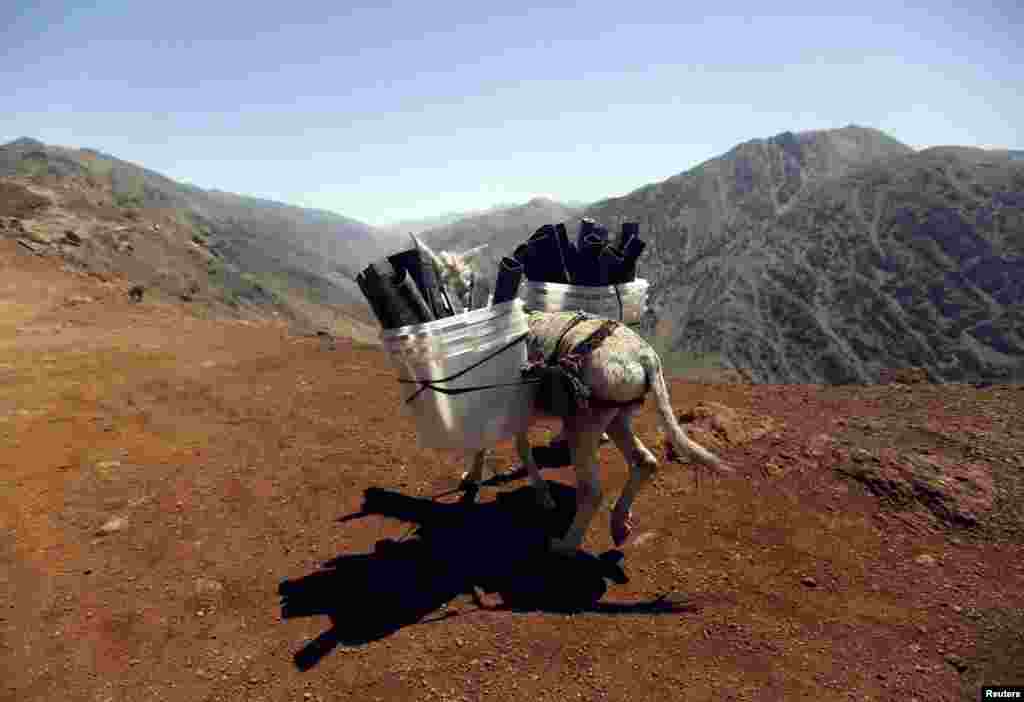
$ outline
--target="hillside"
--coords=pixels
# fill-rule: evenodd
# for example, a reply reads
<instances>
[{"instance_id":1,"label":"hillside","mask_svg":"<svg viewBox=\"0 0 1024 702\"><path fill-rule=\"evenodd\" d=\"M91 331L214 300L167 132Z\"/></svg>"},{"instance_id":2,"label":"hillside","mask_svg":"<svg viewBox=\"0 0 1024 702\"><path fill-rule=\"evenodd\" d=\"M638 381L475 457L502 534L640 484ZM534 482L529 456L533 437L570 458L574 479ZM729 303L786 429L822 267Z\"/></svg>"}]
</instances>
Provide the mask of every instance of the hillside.
<instances>
[{"instance_id":1,"label":"hillside","mask_svg":"<svg viewBox=\"0 0 1024 702\"><path fill-rule=\"evenodd\" d=\"M641 221L647 247L640 274L652 281L651 314L646 327L662 347L720 354L761 382L847 382L876 380L881 368L922 365L936 380L996 380L1021 372L1024 355L1022 308L1024 291L1024 164L1000 152L944 146L917 152L878 131L852 126L840 129L751 140L684 173L587 208L586 215L607 223L630 217Z\"/></svg>"},{"instance_id":2,"label":"hillside","mask_svg":"<svg viewBox=\"0 0 1024 702\"><path fill-rule=\"evenodd\" d=\"M39 253L61 256L74 269L123 279L174 299L184 295L219 312L233 312L246 305L253 314L276 313L327 319L340 307L361 320L370 321L368 308L351 279L356 270L353 262L380 254L387 246L368 225L326 211L315 210L178 183L155 172L90 149L74 149L45 145L32 139L20 139L0 147L0 183L6 188L0 217L6 217L0 235L31 240ZM34 198L38 205L24 212L13 203ZM79 240L74 246L65 240L68 230Z\"/></svg>"},{"instance_id":3,"label":"hillside","mask_svg":"<svg viewBox=\"0 0 1024 702\"><path fill-rule=\"evenodd\" d=\"M627 481L624 460L612 444L601 448L597 467L607 496L581 552L571 559L549 557L541 547L547 537L564 532L576 507L570 470L544 470L558 508L539 511L526 476L508 475L484 485L474 505L456 491L464 461L457 451L425 451L416 446L414 423L401 408L401 389L380 348L341 339L331 350L274 322L196 319L183 304L131 304L106 282L61 271L57 258L27 256L15 242L0 239L0 656L0 702L336 700L800 700L809 699L977 701L978 685L1013 682L1024 657L1024 423L1024 386L786 386L669 382L672 401L692 436L714 447L739 474L697 484L690 466L666 461L636 502L637 536L613 550L607 512ZM648 401L633 422L638 437L662 459L656 407ZM518 461L512 441L502 441L494 451L493 467L504 471ZM530 430L532 444L546 443L558 426L547 420Z\"/></svg>"}]
</instances>

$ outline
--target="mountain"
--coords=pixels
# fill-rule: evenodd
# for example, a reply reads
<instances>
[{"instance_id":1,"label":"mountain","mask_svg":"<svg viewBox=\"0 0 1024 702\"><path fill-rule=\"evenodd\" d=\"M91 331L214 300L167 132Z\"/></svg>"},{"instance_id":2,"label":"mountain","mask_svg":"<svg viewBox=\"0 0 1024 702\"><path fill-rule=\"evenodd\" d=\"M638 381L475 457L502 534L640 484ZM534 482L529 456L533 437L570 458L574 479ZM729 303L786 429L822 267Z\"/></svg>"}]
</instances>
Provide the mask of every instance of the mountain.
<instances>
[{"instance_id":1,"label":"mountain","mask_svg":"<svg viewBox=\"0 0 1024 702\"><path fill-rule=\"evenodd\" d=\"M452 212L423 218L403 220L393 224L377 227L378 231L398 237L406 237L410 234L419 234L428 230L445 227L467 218L483 214L498 208L490 208L483 210L475 210L460 212Z\"/></svg>"},{"instance_id":2,"label":"mountain","mask_svg":"<svg viewBox=\"0 0 1024 702\"><path fill-rule=\"evenodd\" d=\"M754 139L672 178L590 206L584 214L606 224L636 218L649 245L641 261L641 275L652 283L647 331L663 349L719 354L761 382L857 382L877 379L883 367L922 366L936 379L969 381L1004 378L1024 370L1024 164L1003 153L958 147L940 147L917 152L879 131L850 125L844 128Z\"/></svg>"},{"instance_id":3,"label":"mountain","mask_svg":"<svg viewBox=\"0 0 1024 702\"><path fill-rule=\"evenodd\" d=\"M366 224L327 211L311 209L179 183L160 174L92 149L75 149L48 145L24 137L0 147L0 180L10 188L27 189L48 203L17 226L33 231L36 244L53 248L77 267L109 275L120 275L169 295L185 294L218 307L238 308L239 304L276 306L287 312L342 305L361 319L370 320L368 308L352 279L358 269L355 263L384 253L389 245ZM69 229L83 241L77 246L57 246L56 241Z\"/></svg>"}]
</instances>

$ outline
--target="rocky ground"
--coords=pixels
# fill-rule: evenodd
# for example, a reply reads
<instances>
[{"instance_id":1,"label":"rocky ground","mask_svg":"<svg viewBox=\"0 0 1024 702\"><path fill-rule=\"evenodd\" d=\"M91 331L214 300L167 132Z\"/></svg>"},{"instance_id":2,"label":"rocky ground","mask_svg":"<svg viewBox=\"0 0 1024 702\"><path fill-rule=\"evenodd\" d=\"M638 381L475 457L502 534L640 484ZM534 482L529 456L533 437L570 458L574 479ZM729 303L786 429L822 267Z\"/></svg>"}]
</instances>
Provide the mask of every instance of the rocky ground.
<instances>
[{"instance_id":1,"label":"rocky ground","mask_svg":"<svg viewBox=\"0 0 1024 702\"><path fill-rule=\"evenodd\" d=\"M538 513L524 480L497 481L470 507L453 492L462 465L452 453L417 449L413 423L399 414L398 387L378 347L290 335L282 324L195 319L182 304L129 303L120 283L64 273L57 263L0 240L0 682L0 700L532 700L602 699L657 700L976 700L978 683L1024 683L1024 450L1024 388L998 385L772 386L671 382L673 401L693 432L740 469L737 477L696 484L688 467L670 461L637 503L638 532L621 552L611 550L605 509L576 560L548 558L538 546L572 517L572 479L567 469L546 471L561 509L554 516ZM622 459L610 444L600 451L606 492L614 497L626 478ZM647 445L662 447L651 402L636 423ZM508 441L495 451L495 466L510 467L515 455ZM533 438L542 443L554 427L540 426Z\"/></svg>"}]
</instances>

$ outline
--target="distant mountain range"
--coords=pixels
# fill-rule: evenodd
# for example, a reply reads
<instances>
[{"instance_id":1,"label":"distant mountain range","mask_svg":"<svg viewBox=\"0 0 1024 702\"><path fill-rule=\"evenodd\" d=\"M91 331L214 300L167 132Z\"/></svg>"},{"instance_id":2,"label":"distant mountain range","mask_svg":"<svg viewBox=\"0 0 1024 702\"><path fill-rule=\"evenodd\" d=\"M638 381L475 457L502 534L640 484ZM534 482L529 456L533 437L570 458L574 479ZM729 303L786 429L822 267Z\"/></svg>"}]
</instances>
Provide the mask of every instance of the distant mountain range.
<instances>
[{"instance_id":1,"label":"distant mountain range","mask_svg":"<svg viewBox=\"0 0 1024 702\"><path fill-rule=\"evenodd\" d=\"M762 382L842 382L874 380L885 367L922 366L938 379L974 381L1006 378L1024 371L1024 165L1002 153L952 146L915 151L878 131L852 126L834 130L781 135L749 141L680 175L593 206L586 214L602 221L638 217L652 246L645 252L643 274L653 282L650 332L673 348L720 353Z\"/></svg>"},{"instance_id":2,"label":"distant mountain range","mask_svg":"<svg viewBox=\"0 0 1024 702\"><path fill-rule=\"evenodd\" d=\"M643 327L664 351L715 355L759 381L844 383L876 380L884 367L923 366L936 379L968 381L1024 378L1024 151L949 147L915 150L876 130L851 125L840 129L784 134L750 140L681 174L584 207L541 198L477 212L453 214L377 229L340 215L191 186L93 150L56 147L25 138L0 147L0 236L18 236L29 246L63 256L72 267L122 275L163 292L226 306L304 311L340 308L372 325L373 320L352 279L363 262L410 245L404 237L414 231L436 250L461 251L485 243L484 274L494 278L496 262L543 224L565 221L573 232L584 215L616 230L622 221L637 220L647 244L639 274L651 282L651 308ZM62 239L69 230L81 240L72 246Z\"/></svg>"},{"instance_id":3,"label":"distant mountain range","mask_svg":"<svg viewBox=\"0 0 1024 702\"><path fill-rule=\"evenodd\" d=\"M744 143L677 176L577 210L555 204L524 216L522 208L504 217L471 217L425 233L436 246L460 250L486 241L492 259L508 253L541 223L567 221L573 228L582 214L616 229L623 220L638 220L648 247L641 261L640 274L651 282L651 311L643 327L661 349L719 356L760 382L858 382L876 380L884 367L921 366L937 379L972 381L1024 377L1024 168L1019 152L941 146L917 152L880 131L851 125L841 129L781 134Z\"/></svg>"}]
</instances>

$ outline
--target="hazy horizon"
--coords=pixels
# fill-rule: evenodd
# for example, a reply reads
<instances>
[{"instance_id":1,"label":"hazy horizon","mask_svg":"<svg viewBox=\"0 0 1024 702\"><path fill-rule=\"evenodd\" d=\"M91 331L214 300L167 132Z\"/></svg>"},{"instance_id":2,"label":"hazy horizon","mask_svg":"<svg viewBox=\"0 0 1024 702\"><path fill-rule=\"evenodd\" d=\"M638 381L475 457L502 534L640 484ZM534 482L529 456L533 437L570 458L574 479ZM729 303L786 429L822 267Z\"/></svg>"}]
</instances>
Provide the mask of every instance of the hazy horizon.
<instances>
[{"instance_id":1,"label":"hazy horizon","mask_svg":"<svg viewBox=\"0 0 1024 702\"><path fill-rule=\"evenodd\" d=\"M670 177L752 138L856 124L876 128L917 149L941 144L1015 149L1024 146L1022 71L1021 11L1008 1L970 10L939 3L911 8L876 2L863 5L858 16L818 17L811 3L790 3L761 18L753 2L716 3L714 15L697 16L681 5L592 3L586 11L536 2L494 15L472 2L428 7L409 2L385 9L312 3L277 7L186 2L162 7L111 1L98 10L72 2L54 2L41 9L16 9L0 30L9 55L0 77L11 89L13 107L0 116L0 143L26 136L51 144L93 148L195 185L332 211L377 226L543 197L592 203Z\"/></svg>"}]
</instances>

